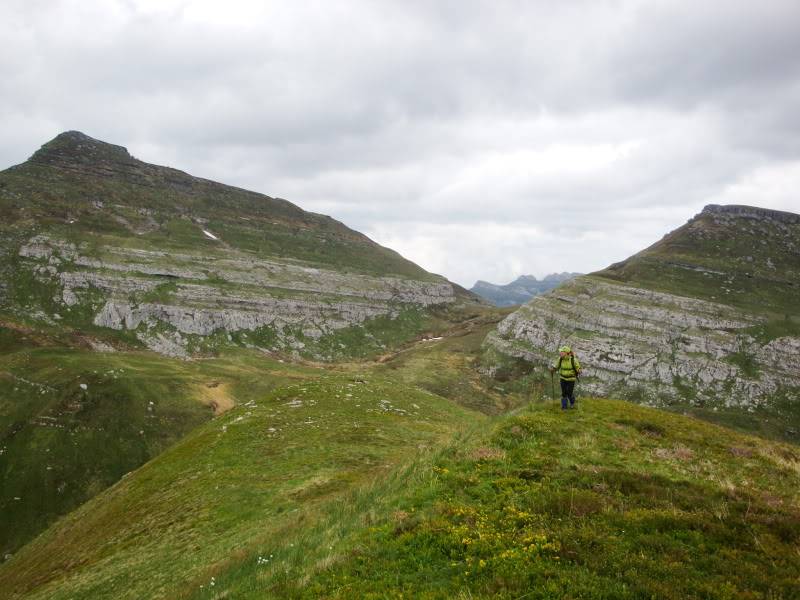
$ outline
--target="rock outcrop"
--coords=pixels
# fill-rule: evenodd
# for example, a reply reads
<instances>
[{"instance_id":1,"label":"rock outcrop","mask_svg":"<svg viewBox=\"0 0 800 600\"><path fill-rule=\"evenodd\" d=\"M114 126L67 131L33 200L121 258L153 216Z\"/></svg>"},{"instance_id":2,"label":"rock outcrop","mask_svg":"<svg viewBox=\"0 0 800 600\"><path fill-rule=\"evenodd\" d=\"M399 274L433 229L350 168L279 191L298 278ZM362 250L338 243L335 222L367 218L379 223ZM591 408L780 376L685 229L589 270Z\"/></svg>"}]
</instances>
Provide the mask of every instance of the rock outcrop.
<instances>
[{"instance_id":1,"label":"rock outcrop","mask_svg":"<svg viewBox=\"0 0 800 600\"><path fill-rule=\"evenodd\" d=\"M258 331L268 327L272 348L304 348L302 339L317 340L338 330L358 325L377 317L396 318L401 310L411 307L421 308L452 303L456 300L454 287L447 282L416 281L394 277L376 277L251 258L229 250L213 256L107 247L103 249L101 257L86 255L73 243L39 234L20 247L19 254L42 281L58 281L58 291L53 300L67 308L94 303L94 325L119 330L132 330L151 349L173 356L188 356L188 337Z\"/></svg>"},{"instance_id":2,"label":"rock outcrop","mask_svg":"<svg viewBox=\"0 0 800 600\"><path fill-rule=\"evenodd\" d=\"M759 221L772 221L787 224L800 224L800 215L784 211L741 205L712 205L705 206L703 212L707 214L725 217L743 217L753 219Z\"/></svg>"},{"instance_id":3,"label":"rock outcrop","mask_svg":"<svg viewBox=\"0 0 800 600\"><path fill-rule=\"evenodd\" d=\"M564 343L571 344L587 368L582 381L586 393L640 398L655 404L679 399L749 406L768 401L777 390L788 383L800 381L800 340L792 337L779 338L765 344L759 343L751 331L764 321L721 304L609 283L592 277L584 277L559 288L558 293L538 297L500 323L486 343L502 354L525 359L544 369L552 361L555 348Z\"/></svg>"}]
</instances>

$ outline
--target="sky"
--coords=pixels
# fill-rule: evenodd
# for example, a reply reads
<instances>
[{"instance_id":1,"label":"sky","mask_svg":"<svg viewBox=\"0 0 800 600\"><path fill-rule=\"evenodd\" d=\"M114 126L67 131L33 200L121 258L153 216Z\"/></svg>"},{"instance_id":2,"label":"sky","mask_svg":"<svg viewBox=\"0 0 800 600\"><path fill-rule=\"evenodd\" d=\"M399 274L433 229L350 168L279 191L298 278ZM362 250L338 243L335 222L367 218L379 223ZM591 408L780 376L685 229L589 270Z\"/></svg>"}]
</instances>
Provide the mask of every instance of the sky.
<instances>
[{"instance_id":1,"label":"sky","mask_svg":"<svg viewBox=\"0 0 800 600\"><path fill-rule=\"evenodd\" d=\"M524 274L595 271L641 250L691 218L707 204L746 204L800 213L800 2L789 0L628 1L458 0L351 1L3 0L0 7L0 169L25 161L38 147L64 130L72 130L127 147L136 158L289 200L304 209L332 216L428 269L469 288L479 279L502 284Z\"/></svg>"}]
</instances>

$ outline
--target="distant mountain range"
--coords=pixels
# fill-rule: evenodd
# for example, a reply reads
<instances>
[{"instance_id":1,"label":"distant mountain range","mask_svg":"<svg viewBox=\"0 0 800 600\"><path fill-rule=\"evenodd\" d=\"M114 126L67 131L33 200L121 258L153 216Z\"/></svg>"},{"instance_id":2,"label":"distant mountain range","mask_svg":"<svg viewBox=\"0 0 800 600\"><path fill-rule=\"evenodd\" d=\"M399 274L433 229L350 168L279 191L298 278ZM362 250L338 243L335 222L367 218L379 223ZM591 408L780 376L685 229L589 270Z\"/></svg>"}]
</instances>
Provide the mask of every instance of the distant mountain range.
<instances>
[{"instance_id":1,"label":"distant mountain range","mask_svg":"<svg viewBox=\"0 0 800 600\"><path fill-rule=\"evenodd\" d=\"M525 275L506 285L499 285L480 280L469 290L499 307L511 306L525 303L534 297L550 290L580 274L563 272L550 274L539 280L534 275Z\"/></svg>"}]
</instances>

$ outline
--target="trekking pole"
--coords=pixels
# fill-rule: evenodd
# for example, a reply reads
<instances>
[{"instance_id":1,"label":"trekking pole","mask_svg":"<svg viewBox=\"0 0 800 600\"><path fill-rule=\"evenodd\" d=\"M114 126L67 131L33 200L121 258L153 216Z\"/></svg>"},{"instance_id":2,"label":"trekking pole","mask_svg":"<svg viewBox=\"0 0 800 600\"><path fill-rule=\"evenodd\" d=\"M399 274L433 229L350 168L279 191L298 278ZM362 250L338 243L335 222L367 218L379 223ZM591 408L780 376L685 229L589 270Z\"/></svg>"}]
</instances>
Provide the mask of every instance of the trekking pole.
<instances>
[{"instance_id":1,"label":"trekking pole","mask_svg":"<svg viewBox=\"0 0 800 600\"><path fill-rule=\"evenodd\" d=\"M551 397L555 405L556 398L555 397L554 371L551 371Z\"/></svg>"}]
</instances>

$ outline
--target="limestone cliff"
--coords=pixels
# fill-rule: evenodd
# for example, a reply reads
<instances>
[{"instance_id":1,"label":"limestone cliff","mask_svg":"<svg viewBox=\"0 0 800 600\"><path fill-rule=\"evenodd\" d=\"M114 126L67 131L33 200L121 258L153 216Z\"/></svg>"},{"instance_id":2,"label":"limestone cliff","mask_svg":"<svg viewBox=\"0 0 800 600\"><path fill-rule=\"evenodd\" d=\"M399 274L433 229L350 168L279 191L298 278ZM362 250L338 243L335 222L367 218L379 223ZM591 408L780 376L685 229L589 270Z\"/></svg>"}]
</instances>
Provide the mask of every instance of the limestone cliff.
<instances>
[{"instance_id":1,"label":"limestone cliff","mask_svg":"<svg viewBox=\"0 0 800 600\"><path fill-rule=\"evenodd\" d=\"M191 336L244 333L244 345L263 347L264 329L269 333L268 348L305 348L304 339L317 340L338 330L359 325L370 319L384 316L395 318L403 308L443 305L455 302L454 287L446 282L425 282L392 277L378 277L255 259L230 250L221 255L179 254L105 246L100 255L85 256L85 247L39 234L20 247L21 267L32 269L42 283L57 283L53 301L67 311L76 306L94 304L94 325L120 330L131 330L151 349L170 355L188 356ZM248 340L247 332L261 334Z\"/></svg>"}]
</instances>

